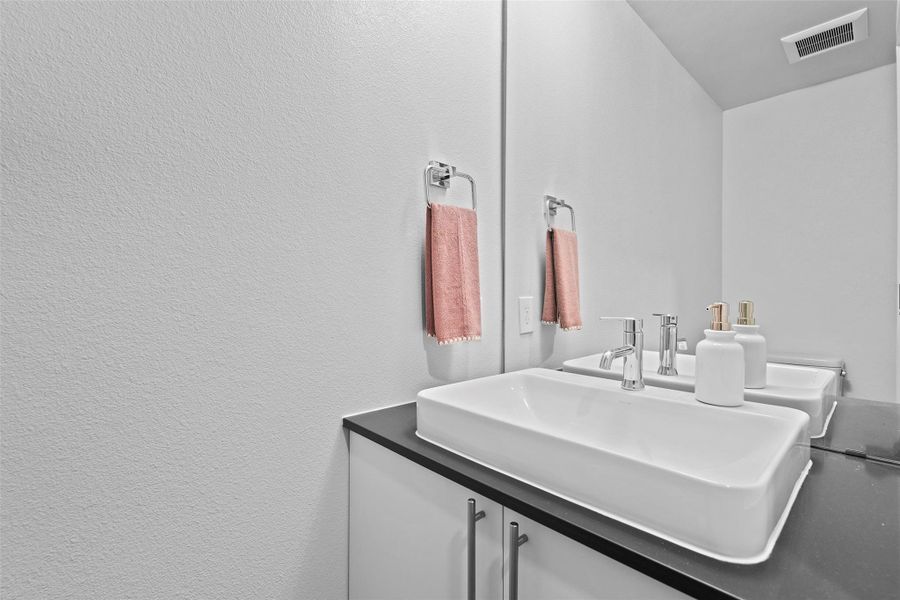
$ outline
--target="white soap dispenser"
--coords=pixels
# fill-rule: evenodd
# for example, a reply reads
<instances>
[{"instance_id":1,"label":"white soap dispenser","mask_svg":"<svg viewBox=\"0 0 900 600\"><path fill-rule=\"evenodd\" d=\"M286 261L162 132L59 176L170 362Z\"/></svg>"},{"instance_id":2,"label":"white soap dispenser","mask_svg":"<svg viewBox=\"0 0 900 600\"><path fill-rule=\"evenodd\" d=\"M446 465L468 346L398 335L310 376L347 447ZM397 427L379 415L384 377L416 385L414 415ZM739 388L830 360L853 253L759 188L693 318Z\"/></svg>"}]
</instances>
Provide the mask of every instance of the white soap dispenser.
<instances>
[{"instance_id":1,"label":"white soap dispenser","mask_svg":"<svg viewBox=\"0 0 900 600\"><path fill-rule=\"evenodd\" d=\"M744 353L745 375L744 387L753 389L766 388L767 352L766 339L759 332L759 325L757 325L753 314L754 308L753 301L739 301L739 314L737 322L733 327L736 333L735 341L743 347Z\"/></svg>"},{"instance_id":2,"label":"white soap dispenser","mask_svg":"<svg viewBox=\"0 0 900 600\"><path fill-rule=\"evenodd\" d=\"M744 402L744 349L735 340L736 332L732 331L728 318L728 303L718 302L707 307L713 316L710 328L705 330L706 339L699 342L696 348L695 397L701 402L721 406L741 406Z\"/></svg>"}]
</instances>

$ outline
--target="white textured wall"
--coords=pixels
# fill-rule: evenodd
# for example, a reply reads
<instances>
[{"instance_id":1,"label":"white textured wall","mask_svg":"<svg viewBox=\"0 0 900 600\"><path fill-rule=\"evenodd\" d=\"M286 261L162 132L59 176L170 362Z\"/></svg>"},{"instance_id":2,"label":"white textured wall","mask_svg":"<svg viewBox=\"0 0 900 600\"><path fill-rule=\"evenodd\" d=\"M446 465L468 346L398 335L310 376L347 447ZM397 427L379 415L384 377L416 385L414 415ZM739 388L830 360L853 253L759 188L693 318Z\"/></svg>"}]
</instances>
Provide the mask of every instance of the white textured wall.
<instances>
[{"instance_id":1,"label":"white textured wall","mask_svg":"<svg viewBox=\"0 0 900 600\"><path fill-rule=\"evenodd\" d=\"M499 178L501 5L492 3L2 3L2 570L3 598L340 598L347 593L347 456L340 415L414 398L415 391L440 382L499 372L500 348ZM478 179L485 332L481 343L439 349L422 336L422 169L429 158L451 160Z\"/></svg>"},{"instance_id":2,"label":"white textured wall","mask_svg":"<svg viewBox=\"0 0 900 600\"><path fill-rule=\"evenodd\" d=\"M721 288L721 172L722 112L627 4L620 2L509 2L508 50L506 270L506 369L538 365L556 367L564 360L622 344L622 324L598 322L599 315L644 317L647 348L657 348L658 333L653 312L671 312L680 315L680 333L694 343L703 337L707 305L719 299ZM561 332L538 323L533 334L518 334L517 296L534 296L536 312L540 311L543 287L545 225L541 211L544 193L568 199L577 211L584 330L577 332ZM560 221L568 227L568 212L561 212Z\"/></svg>"},{"instance_id":3,"label":"white textured wall","mask_svg":"<svg viewBox=\"0 0 900 600\"><path fill-rule=\"evenodd\" d=\"M724 118L724 240L723 287L726 300L734 303L747 297L756 301L757 315L770 352L836 356L846 359L848 375L846 394L883 401L894 400L897 374L895 324L897 309L897 112L896 65L890 65L726 111Z\"/></svg>"}]
</instances>

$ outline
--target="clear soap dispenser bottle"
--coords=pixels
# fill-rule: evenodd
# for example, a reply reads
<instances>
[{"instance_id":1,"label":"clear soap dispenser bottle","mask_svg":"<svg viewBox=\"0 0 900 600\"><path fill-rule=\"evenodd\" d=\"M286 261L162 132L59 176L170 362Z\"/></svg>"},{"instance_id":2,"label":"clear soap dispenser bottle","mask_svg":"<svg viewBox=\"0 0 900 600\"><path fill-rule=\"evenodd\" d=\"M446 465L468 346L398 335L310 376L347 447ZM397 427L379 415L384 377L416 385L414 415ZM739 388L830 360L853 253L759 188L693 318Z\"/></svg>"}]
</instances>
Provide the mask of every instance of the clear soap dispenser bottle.
<instances>
[{"instance_id":1,"label":"clear soap dispenser bottle","mask_svg":"<svg viewBox=\"0 0 900 600\"><path fill-rule=\"evenodd\" d=\"M766 387L766 377L767 347L765 338L759 332L759 325L757 325L753 314L754 310L753 301L739 301L739 315L734 328L736 335L734 340L744 348L745 376L744 387L754 389Z\"/></svg>"},{"instance_id":2,"label":"clear soap dispenser bottle","mask_svg":"<svg viewBox=\"0 0 900 600\"><path fill-rule=\"evenodd\" d=\"M728 303L718 302L706 307L712 314L711 328L704 331L706 338L697 344L696 351L695 398L701 402L721 406L741 406L744 402L743 390L745 377L744 366L744 349L735 340L736 332L731 330L731 326L728 320Z\"/></svg>"}]
</instances>

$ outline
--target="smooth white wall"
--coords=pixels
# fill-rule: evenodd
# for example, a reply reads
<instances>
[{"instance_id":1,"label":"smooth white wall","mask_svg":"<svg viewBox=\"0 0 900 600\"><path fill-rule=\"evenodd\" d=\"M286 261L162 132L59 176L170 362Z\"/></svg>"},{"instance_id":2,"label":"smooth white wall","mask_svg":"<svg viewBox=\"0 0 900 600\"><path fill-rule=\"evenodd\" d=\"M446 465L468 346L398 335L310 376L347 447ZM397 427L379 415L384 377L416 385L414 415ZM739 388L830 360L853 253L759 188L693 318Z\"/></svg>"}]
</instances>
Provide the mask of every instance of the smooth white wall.
<instances>
[{"instance_id":1,"label":"smooth white wall","mask_svg":"<svg viewBox=\"0 0 900 600\"><path fill-rule=\"evenodd\" d=\"M500 369L500 252L499 229L501 4L490 3L2 3L2 353L2 597L7 598L340 598L347 594L347 455L340 417L352 412L413 399L419 388L496 372ZM439 348L422 334L423 167L429 159L449 160L478 179L484 336L480 343Z\"/></svg>"},{"instance_id":2,"label":"smooth white wall","mask_svg":"<svg viewBox=\"0 0 900 600\"><path fill-rule=\"evenodd\" d=\"M506 370L538 365L556 367L566 360L622 344L622 324L598 322L600 315L644 317L647 348L656 348L658 336L654 312L672 312L680 316L680 335L688 337L692 345L702 337L707 317L705 306L719 299L721 288L721 172L722 111L680 65L634 11L625 2L509 2L508 15L506 223ZM517 297L533 295L538 315L542 305L545 228L541 207L544 193L568 199L576 210L579 242L583 331L565 332L538 323L531 334L519 335ZM562 211L559 223L568 227L568 213Z\"/></svg>"},{"instance_id":3,"label":"smooth white wall","mask_svg":"<svg viewBox=\"0 0 900 600\"><path fill-rule=\"evenodd\" d=\"M726 111L724 117L723 291L726 301L755 300L759 321L771 352L843 357L847 363L847 395L887 401L894 401L897 372L895 335L897 254L897 114L896 65L890 65Z\"/></svg>"}]
</instances>

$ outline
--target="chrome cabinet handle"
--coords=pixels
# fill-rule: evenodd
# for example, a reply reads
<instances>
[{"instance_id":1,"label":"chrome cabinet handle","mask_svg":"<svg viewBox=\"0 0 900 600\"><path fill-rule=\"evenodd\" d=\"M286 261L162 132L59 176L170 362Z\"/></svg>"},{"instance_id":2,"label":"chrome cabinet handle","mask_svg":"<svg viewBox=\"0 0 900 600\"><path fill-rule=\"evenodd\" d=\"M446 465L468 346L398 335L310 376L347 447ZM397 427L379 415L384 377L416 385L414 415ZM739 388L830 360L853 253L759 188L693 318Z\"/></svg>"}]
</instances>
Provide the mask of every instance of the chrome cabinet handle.
<instances>
[{"instance_id":1,"label":"chrome cabinet handle","mask_svg":"<svg viewBox=\"0 0 900 600\"><path fill-rule=\"evenodd\" d=\"M475 528L476 522L480 520L486 516L483 510L476 512L476 503L475 499L471 498L467 500L468 508L467 531L467 600L475 600L476 580L476 535Z\"/></svg>"},{"instance_id":2,"label":"chrome cabinet handle","mask_svg":"<svg viewBox=\"0 0 900 600\"><path fill-rule=\"evenodd\" d=\"M519 526L517 522L510 522L509 530L510 546L509 581L509 593L508 600L518 600L518 548L529 540L526 534L519 535Z\"/></svg>"}]
</instances>

